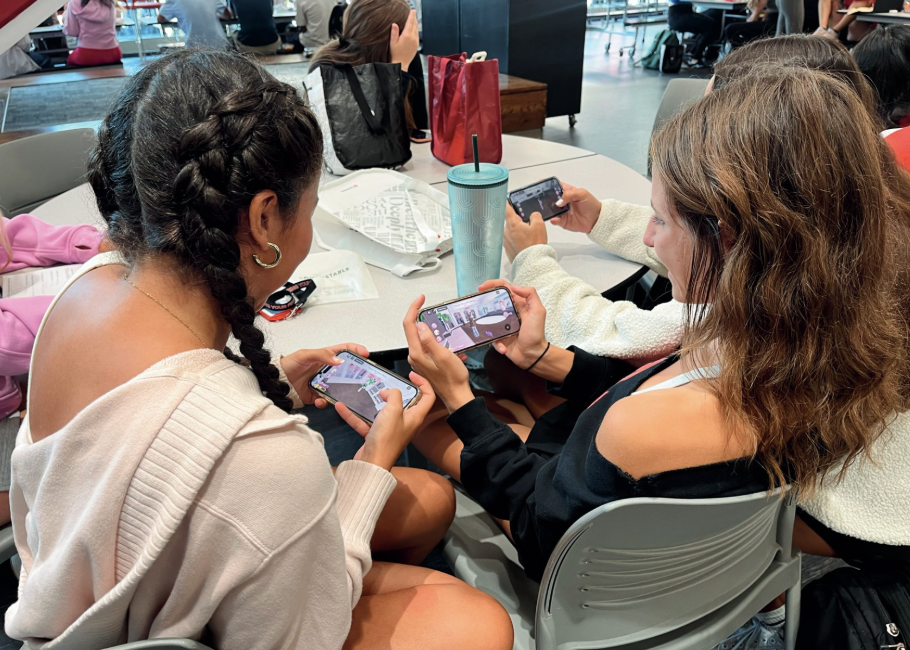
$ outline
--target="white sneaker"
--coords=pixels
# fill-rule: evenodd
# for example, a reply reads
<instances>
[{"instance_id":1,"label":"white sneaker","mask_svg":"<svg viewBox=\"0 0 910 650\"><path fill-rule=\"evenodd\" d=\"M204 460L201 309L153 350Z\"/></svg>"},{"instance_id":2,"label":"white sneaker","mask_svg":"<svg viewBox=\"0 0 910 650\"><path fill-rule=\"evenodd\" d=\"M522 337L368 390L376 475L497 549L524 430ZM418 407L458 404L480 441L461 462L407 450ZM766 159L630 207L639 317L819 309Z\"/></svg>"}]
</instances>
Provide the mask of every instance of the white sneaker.
<instances>
[{"instance_id":1,"label":"white sneaker","mask_svg":"<svg viewBox=\"0 0 910 650\"><path fill-rule=\"evenodd\" d=\"M783 622L772 625L764 624L757 619L753 618L712 650L776 650L785 648L783 636Z\"/></svg>"}]
</instances>

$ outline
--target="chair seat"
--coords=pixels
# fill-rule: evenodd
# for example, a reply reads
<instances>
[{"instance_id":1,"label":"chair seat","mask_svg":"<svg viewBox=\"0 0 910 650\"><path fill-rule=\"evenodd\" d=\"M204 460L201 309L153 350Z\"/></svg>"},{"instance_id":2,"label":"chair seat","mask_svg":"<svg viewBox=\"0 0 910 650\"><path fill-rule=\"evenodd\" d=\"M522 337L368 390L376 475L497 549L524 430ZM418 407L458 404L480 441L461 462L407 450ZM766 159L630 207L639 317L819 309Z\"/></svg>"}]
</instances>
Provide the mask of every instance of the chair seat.
<instances>
[{"instance_id":1,"label":"chair seat","mask_svg":"<svg viewBox=\"0 0 910 650\"><path fill-rule=\"evenodd\" d=\"M508 612L512 620L515 634L514 650L531 650L535 647L533 639L536 604L540 585L526 576L514 546L488 513L469 497L456 489L456 512L454 521L446 537L443 552L446 559L457 576L468 584L496 598Z\"/></svg>"}]
</instances>

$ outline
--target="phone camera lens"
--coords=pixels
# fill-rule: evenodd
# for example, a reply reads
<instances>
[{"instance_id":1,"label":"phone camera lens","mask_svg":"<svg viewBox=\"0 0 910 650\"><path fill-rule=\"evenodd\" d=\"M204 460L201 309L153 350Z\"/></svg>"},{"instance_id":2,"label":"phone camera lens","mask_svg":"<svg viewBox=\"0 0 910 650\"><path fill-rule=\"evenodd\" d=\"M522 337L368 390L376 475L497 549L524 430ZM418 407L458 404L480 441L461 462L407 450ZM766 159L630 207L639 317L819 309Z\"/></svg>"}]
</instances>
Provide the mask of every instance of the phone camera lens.
<instances>
[{"instance_id":1,"label":"phone camera lens","mask_svg":"<svg viewBox=\"0 0 910 650\"><path fill-rule=\"evenodd\" d=\"M510 331L511 329L511 325L507 324L504 327L504 328L506 331Z\"/></svg>"}]
</instances>

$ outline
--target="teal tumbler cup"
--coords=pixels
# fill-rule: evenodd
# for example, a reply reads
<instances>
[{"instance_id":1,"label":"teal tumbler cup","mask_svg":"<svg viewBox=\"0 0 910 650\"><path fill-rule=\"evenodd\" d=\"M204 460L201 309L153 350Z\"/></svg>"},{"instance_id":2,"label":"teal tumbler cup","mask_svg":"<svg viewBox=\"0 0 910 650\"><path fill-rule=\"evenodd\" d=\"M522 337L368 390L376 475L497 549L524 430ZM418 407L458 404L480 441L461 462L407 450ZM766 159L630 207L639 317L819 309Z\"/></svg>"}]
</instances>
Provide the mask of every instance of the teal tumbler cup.
<instances>
[{"instance_id":1,"label":"teal tumbler cup","mask_svg":"<svg viewBox=\"0 0 910 650\"><path fill-rule=\"evenodd\" d=\"M479 285L488 280L498 278L501 273L501 262L509 170L501 165L480 163L477 170L474 164L465 164L451 168L447 175L458 296L476 293Z\"/></svg>"}]
</instances>

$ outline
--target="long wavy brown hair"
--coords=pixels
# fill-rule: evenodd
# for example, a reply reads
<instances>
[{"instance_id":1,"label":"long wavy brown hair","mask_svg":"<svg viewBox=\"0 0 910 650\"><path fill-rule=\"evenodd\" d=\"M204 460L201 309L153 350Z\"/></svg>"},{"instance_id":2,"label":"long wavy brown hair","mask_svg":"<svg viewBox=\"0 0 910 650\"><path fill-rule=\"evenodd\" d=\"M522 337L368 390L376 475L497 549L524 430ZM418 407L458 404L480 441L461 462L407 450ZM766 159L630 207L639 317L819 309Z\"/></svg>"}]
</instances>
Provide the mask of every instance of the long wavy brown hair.
<instances>
[{"instance_id":1,"label":"long wavy brown hair","mask_svg":"<svg viewBox=\"0 0 910 650\"><path fill-rule=\"evenodd\" d=\"M721 373L713 387L731 431L751 436L755 458L765 466L774 486L790 482L812 492L823 474L842 461L845 470L883 431L895 414L908 408L908 333L910 222L910 180L877 132L876 122L849 86L835 76L804 68L759 66L754 72L729 82L669 121L651 142L654 168L663 181L671 211L691 232L694 250L686 301L692 306L682 354L688 355L713 343L719 354Z\"/></svg>"}]
</instances>

